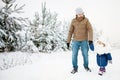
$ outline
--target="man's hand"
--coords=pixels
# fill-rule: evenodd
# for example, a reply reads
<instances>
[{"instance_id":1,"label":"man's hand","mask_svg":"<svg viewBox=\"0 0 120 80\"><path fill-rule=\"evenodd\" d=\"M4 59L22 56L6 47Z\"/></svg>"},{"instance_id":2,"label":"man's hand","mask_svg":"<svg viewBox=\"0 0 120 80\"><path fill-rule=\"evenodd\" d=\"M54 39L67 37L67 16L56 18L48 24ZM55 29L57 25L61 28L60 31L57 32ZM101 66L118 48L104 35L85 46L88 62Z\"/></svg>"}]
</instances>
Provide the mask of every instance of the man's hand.
<instances>
[{"instance_id":1,"label":"man's hand","mask_svg":"<svg viewBox=\"0 0 120 80\"><path fill-rule=\"evenodd\" d=\"M70 43L67 43L67 49L69 49L70 45Z\"/></svg>"},{"instance_id":2,"label":"man's hand","mask_svg":"<svg viewBox=\"0 0 120 80\"><path fill-rule=\"evenodd\" d=\"M89 45L93 43L93 41L89 41Z\"/></svg>"},{"instance_id":3,"label":"man's hand","mask_svg":"<svg viewBox=\"0 0 120 80\"><path fill-rule=\"evenodd\" d=\"M94 51L94 46L93 41L89 41L89 46L92 51Z\"/></svg>"}]
</instances>

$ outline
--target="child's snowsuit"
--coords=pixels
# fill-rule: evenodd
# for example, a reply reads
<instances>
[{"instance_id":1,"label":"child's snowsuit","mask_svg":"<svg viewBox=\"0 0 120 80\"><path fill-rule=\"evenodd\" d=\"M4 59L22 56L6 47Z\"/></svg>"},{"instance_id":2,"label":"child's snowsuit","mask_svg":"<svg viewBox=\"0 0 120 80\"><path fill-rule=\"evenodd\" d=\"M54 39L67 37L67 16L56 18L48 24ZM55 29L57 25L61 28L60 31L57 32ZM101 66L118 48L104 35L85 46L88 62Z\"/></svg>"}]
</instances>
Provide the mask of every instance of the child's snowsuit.
<instances>
[{"instance_id":1,"label":"child's snowsuit","mask_svg":"<svg viewBox=\"0 0 120 80\"><path fill-rule=\"evenodd\" d=\"M96 55L97 59L96 57L98 66L103 67L107 66L108 62L108 60L112 60L111 54L109 53L106 53L102 54L98 54Z\"/></svg>"}]
</instances>

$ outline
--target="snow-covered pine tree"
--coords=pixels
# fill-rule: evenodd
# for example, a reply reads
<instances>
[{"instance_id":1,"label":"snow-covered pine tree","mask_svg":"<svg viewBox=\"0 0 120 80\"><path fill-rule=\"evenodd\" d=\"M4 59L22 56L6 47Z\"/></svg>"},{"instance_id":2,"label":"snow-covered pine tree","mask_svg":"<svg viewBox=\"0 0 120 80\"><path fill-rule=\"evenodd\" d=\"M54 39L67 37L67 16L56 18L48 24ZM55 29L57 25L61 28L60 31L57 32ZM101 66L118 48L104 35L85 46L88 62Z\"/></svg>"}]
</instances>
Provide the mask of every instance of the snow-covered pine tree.
<instances>
[{"instance_id":1,"label":"snow-covered pine tree","mask_svg":"<svg viewBox=\"0 0 120 80\"><path fill-rule=\"evenodd\" d=\"M25 44L22 44L21 49L21 51L24 51L22 52L26 51L32 53L34 53L39 52L39 51L36 45L39 45L35 43L37 42L38 44L38 41L36 41L39 36L38 31L39 21L39 17L37 12L36 11L34 19L32 21L28 20L29 24L27 28L24 30L23 30L25 34L21 35L23 34L20 35L23 36L23 39L20 39L23 41L21 42ZM22 31L22 33L23 33L23 32ZM21 37L20 36L20 38L21 38Z\"/></svg>"},{"instance_id":2,"label":"snow-covered pine tree","mask_svg":"<svg viewBox=\"0 0 120 80\"><path fill-rule=\"evenodd\" d=\"M20 6L22 7L17 7L17 4L15 5L12 4L16 1L14 0L2 0L5 5L4 7L0 9L0 45L1 51L7 50L5 51L11 51L15 50L18 45L19 45L18 42L17 38L16 33L17 32L22 30L22 26L23 27L27 26L23 23L25 22L23 18L16 16L14 15L21 13L23 8L25 5Z\"/></svg>"},{"instance_id":3,"label":"snow-covered pine tree","mask_svg":"<svg viewBox=\"0 0 120 80\"><path fill-rule=\"evenodd\" d=\"M61 40L59 44L59 48L60 46L65 52L67 48L66 43L67 43L67 39L69 28L70 22L68 22L64 21L62 24L61 28L62 26L61 34L63 35L59 37L62 37L60 38Z\"/></svg>"},{"instance_id":4,"label":"snow-covered pine tree","mask_svg":"<svg viewBox=\"0 0 120 80\"><path fill-rule=\"evenodd\" d=\"M64 51L65 47L65 42L66 42L64 34L61 28L62 28L62 24L60 20L59 22L57 19L57 15L58 17L57 13L52 13L46 9L46 3L44 3L46 2L42 3L42 11L40 16L37 12L35 15L35 19L30 23L32 23L32 27L30 28L34 31L31 31L34 37L33 36L33 41L36 46L38 47L40 52L46 52L55 51L59 49L63 49Z\"/></svg>"},{"instance_id":5,"label":"snow-covered pine tree","mask_svg":"<svg viewBox=\"0 0 120 80\"><path fill-rule=\"evenodd\" d=\"M40 43L39 50L44 52L48 52L54 50L54 49L57 45L57 40L54 40L58 38L54 35L56 35L55 31L55 27L57 27L56 22L57 24L57 14L56 13L52 14L49 10L48 12L46 8L46 3L42 3L42 11L41 15L42 13L42 18L40 22L41 22L42 28L41 30L40 28L40 39L39 37Z\"/></svg>"},{"instance_id":6,"label":"snow-covered pine tree","mask_svg":"<svg viewBox=\"0 0 120 80\"><path fill-rule=\"evenodd\" d=\"M40 44L39 40L40 34L39 35L40 23L40 17L38 12L36 12L32 21L29 21L30 25L30 29L31 37L32 40L36 46L36 47L40 46L39 42Z\"/></svg>"}]
</instances>

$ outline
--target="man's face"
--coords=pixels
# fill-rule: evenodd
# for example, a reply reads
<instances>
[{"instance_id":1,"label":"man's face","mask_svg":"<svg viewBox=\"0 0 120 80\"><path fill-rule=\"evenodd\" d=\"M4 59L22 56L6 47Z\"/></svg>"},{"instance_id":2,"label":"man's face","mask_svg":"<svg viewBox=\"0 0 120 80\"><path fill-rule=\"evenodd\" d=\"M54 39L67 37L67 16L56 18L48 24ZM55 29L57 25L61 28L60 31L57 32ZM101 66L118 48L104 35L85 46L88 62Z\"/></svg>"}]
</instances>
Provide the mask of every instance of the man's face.
<instances>
[{"instance_id":1,"label":"man's face","mask_svg":"<svg viewBox=\"0 0 120 80\"><path fill-rule=\"evenodd\" d=\"M83 17L83 13L79 14L77 14L78 19L79 18Z\"/></svg>"}]
</instances>

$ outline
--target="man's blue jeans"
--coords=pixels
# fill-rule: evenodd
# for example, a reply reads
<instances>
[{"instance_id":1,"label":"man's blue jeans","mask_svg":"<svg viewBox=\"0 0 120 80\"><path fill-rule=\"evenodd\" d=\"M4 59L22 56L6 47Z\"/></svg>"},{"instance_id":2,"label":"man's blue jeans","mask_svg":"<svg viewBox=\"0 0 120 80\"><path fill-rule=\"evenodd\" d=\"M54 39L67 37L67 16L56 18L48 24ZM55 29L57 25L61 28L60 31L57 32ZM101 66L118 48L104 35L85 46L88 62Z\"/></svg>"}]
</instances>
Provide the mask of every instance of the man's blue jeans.
<instances>
[{"instance_id":1,"label":"man's blue jeans","mask_svg":"<svg viewBox=\"0 0 120 80\"><path fill-rule=\"evenodd\" d=\"M74 41L73 39L72 44L72 64L74 69L77 69L78 67L78 62L77 64L78 60L77 58L78 56L78 52L80 48L82 53L84 63L84 65L83 63L84 67L88 67L88 52L89 48L88 45L88 41L87 40L81 41Z\"/></svg>"}]
</instances>

